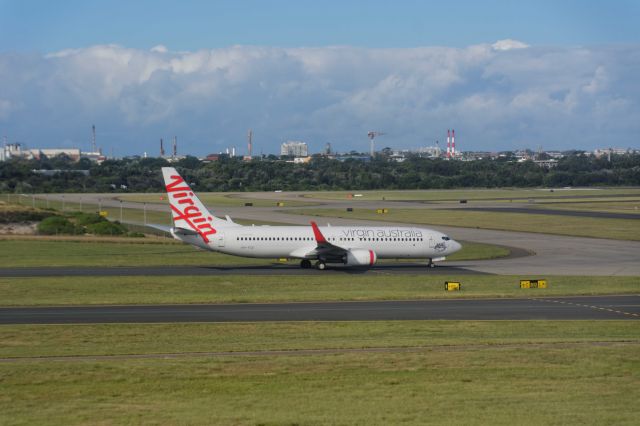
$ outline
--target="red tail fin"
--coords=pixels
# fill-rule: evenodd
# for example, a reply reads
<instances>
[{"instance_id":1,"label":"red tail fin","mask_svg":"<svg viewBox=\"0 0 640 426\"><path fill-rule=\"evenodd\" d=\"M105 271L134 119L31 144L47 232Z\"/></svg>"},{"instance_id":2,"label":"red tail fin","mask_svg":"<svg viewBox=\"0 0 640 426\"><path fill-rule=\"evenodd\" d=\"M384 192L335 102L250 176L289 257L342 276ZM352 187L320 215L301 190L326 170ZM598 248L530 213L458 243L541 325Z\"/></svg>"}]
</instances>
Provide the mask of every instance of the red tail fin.
<instances>
[{"instance_id":1,"label":"red tail fin","mask_svg":"<svg viewBox=\"0 0 640 426\"><path fill-rule=\"evenodd\" d=\"M314 221L310 221L314 234L314 236L318 244L325 244L328 242L327 241L324 236L319 229L317 225Z\"/></svg>"}]
</instances>

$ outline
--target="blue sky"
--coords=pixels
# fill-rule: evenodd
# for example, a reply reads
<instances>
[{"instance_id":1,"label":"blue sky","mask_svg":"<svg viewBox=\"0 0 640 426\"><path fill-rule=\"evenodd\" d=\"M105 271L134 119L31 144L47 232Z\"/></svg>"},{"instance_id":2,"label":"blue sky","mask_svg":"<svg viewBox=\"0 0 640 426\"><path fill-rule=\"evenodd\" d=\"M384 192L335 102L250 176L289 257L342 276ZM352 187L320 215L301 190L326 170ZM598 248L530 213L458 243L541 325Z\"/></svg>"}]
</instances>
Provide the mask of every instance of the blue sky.
<instances>
[{"instance_id":1,"label":"blue sky","mask_svg":"<svg viewBox=\"0 0 640 426\"><path fill-rule=\"evenodd\" d=\"M569 0L509 1L504 0L392 1L334 1L289 0L185 1L147 0L127 1L65 0L59 1L1 0L0 8L0 51L38 51L43 52L113 43L135 48L147 49L162 43L172 50L189 50L225 47L238 44L285 47L344 45L364 47L411 47L433 45L460 47L507 38L522 40L534 45L584 45L639 42L640 36L637 25L640 18L640 1Z\"/></svg>"},{"instance_id":2,"label":"blue sky","mask_svg":"<svg viewBox=\"0 0 640 426\"><path fill-rule=\"evenodd\" d=\"M289 139L306 140L316 152L328 141L341 148L366 151L366 130L386 131L384 144L402 149L430 145L443 138L447 128L455 126L462 149L577 148L591 149L600 146L639 147L640 90L637 76L640 72L640 2L634 1L271 1L14 1L0 0L0 132L12 142L22 142L32 147L73 146L87 148L90 125L95 123L104 149L121 155L157 151L158 139L177 135L184 151L201 154L223 150L227 146L243 147L247 128L254 128L257 149L275 153L280 142Z\"/></svg>"}]
</instances>

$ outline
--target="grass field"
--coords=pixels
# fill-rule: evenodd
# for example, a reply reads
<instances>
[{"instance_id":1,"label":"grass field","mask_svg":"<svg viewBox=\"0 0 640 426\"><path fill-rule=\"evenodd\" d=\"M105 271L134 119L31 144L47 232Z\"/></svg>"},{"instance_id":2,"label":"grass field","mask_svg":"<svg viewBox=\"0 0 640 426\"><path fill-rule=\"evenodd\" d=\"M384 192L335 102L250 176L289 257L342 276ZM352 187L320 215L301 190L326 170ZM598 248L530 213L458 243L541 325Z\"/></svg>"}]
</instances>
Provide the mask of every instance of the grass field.
<instances>
[{"instance_id":1,"label":"grass field","mask_svg":"<svg viewBox=\"0 0 640 426\"><path fill-rule=\"evenodd\" d=\"M583 211L603 212L614 213L637 214L640 218L640 199L634 198L635 199L619 200L600 200L596 201L592 200L587 200L568 202L560 202L556 200L549 202L546 201L535 205L544 208Z\"/></svg>"},{"instance_id":2,"label":"grass field","mask_svg":"<svg viewBox=\"0 0 640 426\"><path fill-rule=\"evenodd\" d=\"M5 424L242 424L568 424L636 424L638 413L638 355L639 330L631 321L493 322L420 322L305 323L287 324L195 324L52 326L0 326L0 352L3 357L197 352L287 350L322 348L421 347L412 350L400 349L383 352L343 352L339 350L323 354L219 356L197 355L178 357L59 360L22 360L0 363L0 423Z\"/></svg>"},{"instance_id":3,"label":"grass field","mask_svg":"<svg viewBox=\"0 0 640 426\"><path fill-rule=\"evenodd\" d=\"M378 214L374 209L362 209L354 208L352 213L341 209L289 210L288 213L293 213L318 216L348 218L431 225L438 225L476 228L552 234L640 241L640 227L637 219L615 219L564 216L560 219L554 215L471 211L460 209L439 210L433 209L426 210L420 209L395 209L391 207L387 214Z\"/></svg>"},{"instance_id":4,"label":"grass field","mask_svg":"<svg viewBox=\"0 0 640 426\"><path fill-rule=\"evenodd\" d=\"M100 206L96 204L88 203L52 201L45 202L45 200L39 199L35 199L33 204L36 208L57 210L58 213L83 212L95 212L102 211L106 214L107 219L121 221L128 224L136 224L142 226L145 224L152 224L168 226L172 225L171 215L168 211L164 212L147 209L145 213L145 208L124 208L109 206ZM280 223L266 221L252 220L234 219L235 222L245 225L283 225ZM22 204L8 204L4 201L0 201L0 209L7 209L28 207L32 207L32 203L24 203L24 199ZM159 235L163 233L147 226L144 232ZM15 202L15 197L11 199Z\"/></svg>"},{"instance_id":5,"label":"grass field","mask_svg":"<svg viewBox=\"0 0 640 426\"><path fill-rule=\"evenodd\" d=\"M254 207L264 207L277 206L278 200L268 200L260 198L255 198L251 197L251 193L241 194L243 193L222 193L198 192L197 194L201 201L208 206L231 207L236 207L245 206L246 203L252 203ZM158 193L154 194L126 194L116 197L124 201L141 202L152 202L156 203L161 202L166 202L166 193ZM304 201L304 199L300 201L293 201L289 200L283 201L285 206L311 206L317 204L310 201Z\"/></svg>"},{"instance_id":6,"label":"grass field","mask_svg":"<svg viewBox=\"0 0 640 426\"><path fill-rule=\"evenodd\" d=\"M391 200L400 201L457 201L462 199L471 200L492 200L501 201L537 199L543 200L556 199L561 199L565 197L582 197L623 196L640 197L640 188L590 188L568 189L543 189L505 188L503 189L458 189L436 190L414 190L358 191L308 192L302 195L307 198L334 200L370 201ZM360 194L361 196L349 198L356 194Z\"/></svg>"},{"instance_id":7,"label":"grass field","mask_svg":"<svg viewBox=\"0 0 640 426\"><path fill-rule=\"evenodd\" d=\"M49 305L132 304L231 303L352 300L397 300L472 297L530 297L572 295L618 294L640 293L640 280L636 277L581 277L559 276L534 277L549 279L549 289L519 289L519 280L533 277L477 275L447 276L380 274L361 275L349 273L328 277L320 274L309 276L246 276L242 275L159 277L97 277L7 278L0 278L1 306ZM461 281L462 292L444 292L443 287L445 280Z\"/></svg>"},{"instance_id":8,"label":"grass field","mask_svg":"<svg viewBox=\"0 0 640 426\"><path fill-rule=\"evenodd\" d=\"M635 321L614 321L360 321L324 322L197 323L40 325L0 325L0 358L27 358L61 356L91 356L145 354L179 354L213 352L228 352L342 349L457 346L595 342L640 342L640 329Z\"/></svg>"}]
</instances>

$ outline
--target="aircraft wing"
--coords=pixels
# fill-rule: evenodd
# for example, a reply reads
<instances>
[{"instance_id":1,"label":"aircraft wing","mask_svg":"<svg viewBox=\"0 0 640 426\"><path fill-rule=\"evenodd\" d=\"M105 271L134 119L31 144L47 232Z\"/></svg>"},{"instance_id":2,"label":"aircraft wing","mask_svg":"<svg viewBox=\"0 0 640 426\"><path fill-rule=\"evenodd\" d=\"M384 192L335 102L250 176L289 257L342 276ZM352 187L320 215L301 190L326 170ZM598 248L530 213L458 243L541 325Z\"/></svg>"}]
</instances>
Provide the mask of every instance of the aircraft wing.
<instances>
[{"instance_id":1,"label":"aircraft wing","mask_svg":"<svg viewBox=\"0 0 640 426\"><path fill-rule=\"evenodd\" d=\"M348 250L342 247L333 244L326 240L315 221L310 221L313 230L316 241L317 247L313 250L313 254L325 258L341 258L346 255Z\"/></svg>"}]
</instances>

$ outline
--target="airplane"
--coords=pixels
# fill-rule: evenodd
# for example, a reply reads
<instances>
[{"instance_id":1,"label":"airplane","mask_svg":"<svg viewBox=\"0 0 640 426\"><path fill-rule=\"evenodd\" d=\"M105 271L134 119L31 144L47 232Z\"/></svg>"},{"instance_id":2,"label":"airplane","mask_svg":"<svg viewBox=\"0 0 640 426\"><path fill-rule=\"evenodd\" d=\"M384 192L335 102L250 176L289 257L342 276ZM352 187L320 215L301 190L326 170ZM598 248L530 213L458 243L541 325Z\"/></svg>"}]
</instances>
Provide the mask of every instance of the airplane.
<instances>
[{"instance_id":1,"label":"airplane","mask_svg":"<svg viewBox=\"0 0 640 426\"><path fill-rule=\"evenodd\" d=\"M202 249L238 256L256 258L282 258L299 259L301 268L316 268L323 271L329 264L340 264L350 267L372 267L378 259L391 258L409 258L426 259L430 268L434 263L461 249L462 245L441 232L425 228L388 226L332 226L320 227L312 220L309 226L245 226L235 223L228 215L223 219L215 216L207 209L190 187L173 167L163 167L162 172L173 219L173 226L167 229L175 239Z\"/></svg>"}]
</instances>

